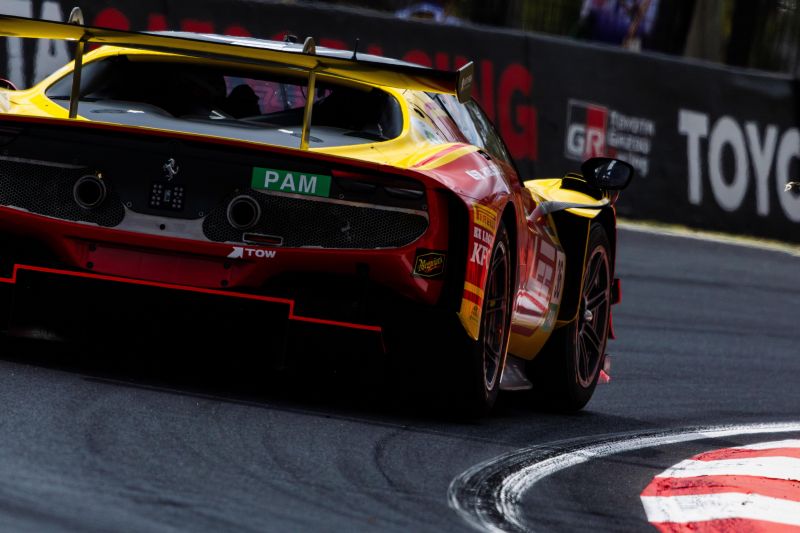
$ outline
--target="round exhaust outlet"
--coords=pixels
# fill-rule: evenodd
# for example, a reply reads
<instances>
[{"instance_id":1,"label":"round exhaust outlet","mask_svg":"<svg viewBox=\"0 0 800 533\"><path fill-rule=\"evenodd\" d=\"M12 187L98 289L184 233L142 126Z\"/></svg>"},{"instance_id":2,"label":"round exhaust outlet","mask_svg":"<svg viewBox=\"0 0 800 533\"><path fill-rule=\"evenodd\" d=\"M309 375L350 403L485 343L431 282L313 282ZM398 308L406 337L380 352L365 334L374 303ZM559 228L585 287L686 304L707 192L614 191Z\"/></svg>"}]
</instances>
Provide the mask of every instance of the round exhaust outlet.
<instances>
[{"instance_id":1,"label":"round exhaust outlet","mask_svg":"<svg viewBox=\"0 0 800 533\"><path fill-rule=\"evenodd\" d=\"M105 183L99 177L92 175L87 175L80 178L75 184L73 188L73 194L74 200L81 208L89 210L99 206L105 199L107 195L107 189Z\"/></svg>"},{"instance_id":2,"label":"round exhaust outlet","mask_svg":"<svg viewBox=\"0 0 800 533\"><path fill-rule=\"evenodd\" d=\"M258 202L250 196L242 195L232 199L227 208L227 218L231 226L239 230L245 230L250 229L257 225L260 219L261 213L261 208Z\"/></svg>"}]
</instances>

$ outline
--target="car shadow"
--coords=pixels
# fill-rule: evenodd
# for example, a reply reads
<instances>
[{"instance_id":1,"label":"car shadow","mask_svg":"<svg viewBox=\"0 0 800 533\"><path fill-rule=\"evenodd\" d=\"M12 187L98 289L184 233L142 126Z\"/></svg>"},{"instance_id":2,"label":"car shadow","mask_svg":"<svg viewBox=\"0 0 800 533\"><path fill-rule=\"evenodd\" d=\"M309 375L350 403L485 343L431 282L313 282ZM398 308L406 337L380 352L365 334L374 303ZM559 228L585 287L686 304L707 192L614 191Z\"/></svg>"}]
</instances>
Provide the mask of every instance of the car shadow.
<instances>
[{"instance_id":1,"label":"car shadow","mask_svg":"<svg viewBox=\"0 0 800 533\"><path fill-rule=\"evenodd\" d=\"M515 394L503 394L490 415L476 418L453 412L448 405L432 401L430 392L397 379L386 361L375 360L366 362L361 358L333 363L310 354L300 364L278 368L248 351L224 350L219 346L177 346L163 339L153 339L149 349L143 349L140 342L107 346L83 346L27 339L6 339L2 360L80 375L83 380L115 386L242 405L258 408L300 413L327 418L338 418L439 434L451 434L459 438L515 446L525 446L545 438L559 439L591 433L651 428L644 422L586 410L569 415L533 408L525 397Z\"/></svg>"}]
</instances>

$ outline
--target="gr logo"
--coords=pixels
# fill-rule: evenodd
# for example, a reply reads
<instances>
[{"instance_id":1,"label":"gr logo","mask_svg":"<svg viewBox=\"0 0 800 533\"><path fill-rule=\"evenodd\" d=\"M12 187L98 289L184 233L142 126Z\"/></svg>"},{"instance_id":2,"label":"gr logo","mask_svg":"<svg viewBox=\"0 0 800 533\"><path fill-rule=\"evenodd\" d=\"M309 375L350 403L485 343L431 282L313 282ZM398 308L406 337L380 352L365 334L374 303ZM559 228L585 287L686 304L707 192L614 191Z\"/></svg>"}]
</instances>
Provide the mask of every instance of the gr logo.
<instances>
[{"instance_id":1,"label":"gr logo","mask_svg":"<svg viewBox=\"0 0 800 533\"><path fill-rule=\"evenodd\" d=\"M568 100L567 125L565 148L565 158L577 161L583 161L592 157L606 156L606 139L609 110L605 107L591 103L575 100Z\"/></svg>"}]
</instances>

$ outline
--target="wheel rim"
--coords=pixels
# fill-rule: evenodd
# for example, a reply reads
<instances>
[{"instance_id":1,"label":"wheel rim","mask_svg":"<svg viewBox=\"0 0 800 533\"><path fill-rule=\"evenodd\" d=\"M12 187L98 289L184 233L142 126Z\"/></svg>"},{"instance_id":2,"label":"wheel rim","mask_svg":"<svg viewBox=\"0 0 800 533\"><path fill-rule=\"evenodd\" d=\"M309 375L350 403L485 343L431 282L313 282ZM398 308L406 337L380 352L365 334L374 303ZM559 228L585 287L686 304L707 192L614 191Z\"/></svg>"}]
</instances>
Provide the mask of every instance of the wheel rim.
<instances>
[{"instance_id":1,"label":"wheel rim","mask_svg":"<svg viewBox=\"0 0 800 533\"><path fill-rule=\"evenodd\" d=\"M486 305L482 322L483 334L483 355L484 385L487 391L491 391L498 381L505 348L508 319L509 267L508 262L508 252L505 242L497 242L490 264L485 295Z\"/></svg>"},{"instance_id":2,"label":"wheel rim","mask_svg":"<svg viewBox=\"0 0 800 533\"><path fill-rule=\"evenodd\" d=\"M599 368L604 356L608 332L608 322L610 306L610 275L609 260L606 248L598 245L592 252L588 263L585 282L582 290L581 303L578 316L578 326L576 332L576 347L575 351L576 363L576 377L579 384L585 388L590 387L596 378Z\"/></svg>"}]
</instances>

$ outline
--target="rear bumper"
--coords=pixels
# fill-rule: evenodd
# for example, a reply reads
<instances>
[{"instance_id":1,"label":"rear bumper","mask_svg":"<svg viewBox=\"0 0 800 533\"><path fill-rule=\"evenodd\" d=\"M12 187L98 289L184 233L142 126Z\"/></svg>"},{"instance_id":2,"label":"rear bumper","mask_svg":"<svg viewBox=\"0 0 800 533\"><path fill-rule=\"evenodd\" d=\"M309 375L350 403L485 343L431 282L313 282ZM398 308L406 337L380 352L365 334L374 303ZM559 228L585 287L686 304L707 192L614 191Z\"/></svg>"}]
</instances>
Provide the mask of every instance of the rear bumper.
<instances>
[{"instance_id":1,"label":"rear bumper","mask_svg":"<svg viewBox=\"0 0 800 533\"><path fill-rule=\"evenodd\" d=\"M16 264L10 277L0 277L0 298L7 332L12 335L46 337L80 342L128 344L144 340L188 346L204 346L222 350L252 351L254 357L276 359L312 347L315 340L335 338L350 350L384 353L383 326L332 320L299 314L292 299L192 287L36 266Z\"/></svg>"},{"instance_id":2,"label":"rear bumper","mask_svg":"<svg viewBox=\"0 0 800 533\"><path fill-rule=\"evenodd\" d=\"M54 219L0 206L0 251L7 277L9 255L21 264L41 264L17 259L16 248L37 248L53 258L56 266L89 271L99 274L212 289L227 289L248 292L256 291L276 277L290 273L304 274L311 278L322 273L352 276L360 265L366 265L372 280L408 298L430 305L437 304L444 280L411 276L418 250L440 249L446 246L437 235L427 235L410 246L394 249L360 250L333 250L313 248L273 248L216 243L143 234Z\"/></svg>"}]
</instances>

